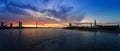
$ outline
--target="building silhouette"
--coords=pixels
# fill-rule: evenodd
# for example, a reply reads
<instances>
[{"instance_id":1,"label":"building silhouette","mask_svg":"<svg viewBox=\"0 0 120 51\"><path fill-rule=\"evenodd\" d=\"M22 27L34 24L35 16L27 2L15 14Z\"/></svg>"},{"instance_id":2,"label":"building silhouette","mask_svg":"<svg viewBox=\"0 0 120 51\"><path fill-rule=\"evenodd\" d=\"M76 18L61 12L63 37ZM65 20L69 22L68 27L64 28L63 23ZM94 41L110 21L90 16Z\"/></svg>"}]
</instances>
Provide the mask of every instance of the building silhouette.
<instances>
[{"instance_id":1,"label":"building silhouette","mask_svg":"<svg viewBox=\"0 0 120 51\"><path fill-rule=\"evenodd\" d=\"M13 27L13 23L10 23L10 27Z\"/></svg>"},{"instance_id":2,"label":"building silhouette","mask_svg":"<svg viewBox=\"0 0 120 51\"><path fill-rule=\"evenodd\" d=\"M4 28L7 28L9 26L5 25Z\"/></svg>"},{"instance_id":3,"label":"building silhouette","mask_svg":"<svg viewBox=\"0 0 120 51\"><path fill-rule=\"evenodd\" d=\"M69 27L72 27L72 23L69 23Z\"/></svg>"},{"instance_id":4,"label":"building silhouette","mask_svg":"<svg viewBox=\"0 0 120 51\"><path fill-rule=\"evenodd\" d=\"M22 28L22 22L20 21L17 23L19 24L19 28Z\"/></svg>"},{"instance_id":5,"label":"building silhouette","mask_svg":"<svg viewBox=\"0 0 120 51\"><path fill-rule=\"evenodd\" d=\"M1 22L1 27L4 27L4 22Z\"/></svg>"},{"instance_id":6,"label":"building silhouette","mask_svg":"<svg viewBox=\"0 0 120 51\"><path fill-rule=\"evenodd\" d=\"M96 19L94 22L94 26L96 27L97 26Z\"/></svg>"}]
</instances>

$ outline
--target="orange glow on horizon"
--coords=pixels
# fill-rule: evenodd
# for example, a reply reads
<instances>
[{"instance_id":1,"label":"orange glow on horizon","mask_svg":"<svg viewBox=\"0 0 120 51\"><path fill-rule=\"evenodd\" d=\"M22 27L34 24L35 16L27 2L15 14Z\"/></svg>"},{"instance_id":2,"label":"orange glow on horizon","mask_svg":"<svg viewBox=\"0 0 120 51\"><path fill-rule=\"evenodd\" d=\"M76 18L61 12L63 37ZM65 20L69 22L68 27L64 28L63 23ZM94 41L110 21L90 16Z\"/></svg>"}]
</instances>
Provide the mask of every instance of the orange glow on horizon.
<instances>
[{"instance_id":1,"label":"orange glow on horizon","mask_svg":"<svg viewBox=\"0 0 120 51\"><path fill-rule=\"evenodd\" d=\"M63 27L63 25L57 24L45 24L44 27Z\"/></svg>"},{"instance_id":2,"label":"orange glow on horizon","mask_svg":"<svg viewBox=\"0 0 120 51\"><path fill-rule=\"evenodd\" d=\"M37 25L37 27L63 27L63 25L57 24L46 24L42 25ZM23 27L36 27L36 25L26 24L28 25L24 24ZM14 27L18 27L18 25L14 25Z\"/></svg>"},{"instance_id":3,"label":"orange glow on horizon","mask_svg":"<svg viewBox=\"0 0 120 51\"><path fill-rule=\"evenodd\" d=\"M23 27L36 27L36 25L23 25Z\"/></svg>"}]
</instances>

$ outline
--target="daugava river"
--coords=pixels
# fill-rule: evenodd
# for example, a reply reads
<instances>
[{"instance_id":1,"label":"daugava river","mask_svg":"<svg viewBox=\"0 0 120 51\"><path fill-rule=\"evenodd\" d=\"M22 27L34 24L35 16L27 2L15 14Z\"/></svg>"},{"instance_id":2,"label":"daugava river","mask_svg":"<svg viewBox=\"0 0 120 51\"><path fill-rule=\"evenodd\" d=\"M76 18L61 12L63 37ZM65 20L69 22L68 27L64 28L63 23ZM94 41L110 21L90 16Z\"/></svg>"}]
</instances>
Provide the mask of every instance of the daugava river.
<instances>
[{"instance_id":1,"label":"daugava river","mask_svg":"<svg viewBox=\"0 0 120 51\"><path fill-rule=\"evenodd\" d=\"M0 51L120 51L120 34L118 33L102 32L96 32L82 31L74 30L58 29L6 29L4 30L0 30Z\"/></svg>"}]
</instances>

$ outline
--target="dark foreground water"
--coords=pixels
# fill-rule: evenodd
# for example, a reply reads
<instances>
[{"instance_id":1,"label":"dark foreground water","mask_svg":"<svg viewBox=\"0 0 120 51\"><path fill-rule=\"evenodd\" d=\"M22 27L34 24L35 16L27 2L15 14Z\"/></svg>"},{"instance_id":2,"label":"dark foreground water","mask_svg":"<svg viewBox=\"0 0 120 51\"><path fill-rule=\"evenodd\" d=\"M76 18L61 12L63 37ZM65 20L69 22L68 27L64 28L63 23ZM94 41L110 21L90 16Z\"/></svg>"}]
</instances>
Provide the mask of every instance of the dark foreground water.
<instances>
[{"instance_id":1,"label":"dark foreground water","mask_svg":"<svg viewBox=\"0 0 120 51\"><path fill-rule=\"evenodd\" d=\"M116 33L112 33L98 32L92 32L82 31L72 30L56 29L10 29L6 30L0 30L0 51L120 51L120 34Z\"/></svg>"}]
</instances>

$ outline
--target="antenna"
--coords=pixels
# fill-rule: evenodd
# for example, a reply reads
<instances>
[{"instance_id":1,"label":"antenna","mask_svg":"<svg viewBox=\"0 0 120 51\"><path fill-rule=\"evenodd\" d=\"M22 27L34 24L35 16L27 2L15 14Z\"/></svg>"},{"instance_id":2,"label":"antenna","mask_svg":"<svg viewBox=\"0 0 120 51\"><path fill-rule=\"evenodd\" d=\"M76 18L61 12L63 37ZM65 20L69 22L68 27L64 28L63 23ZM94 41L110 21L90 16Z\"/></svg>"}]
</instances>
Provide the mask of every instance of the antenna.
<instances>
[{"instance_id":1,"label":"antenna","mask_svg":"<svg viewBox=\"0 0 120 51\"><path fill-rule=\"evenodd\" d=\"M36 21L36 28L38 28L38 21Z\"/></svg>"}]
</instances>

